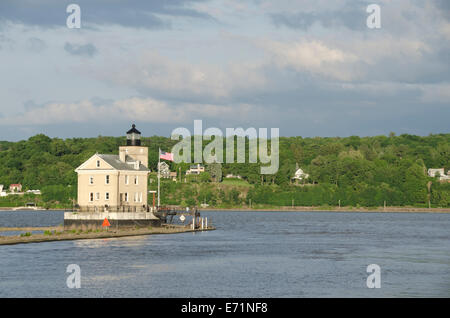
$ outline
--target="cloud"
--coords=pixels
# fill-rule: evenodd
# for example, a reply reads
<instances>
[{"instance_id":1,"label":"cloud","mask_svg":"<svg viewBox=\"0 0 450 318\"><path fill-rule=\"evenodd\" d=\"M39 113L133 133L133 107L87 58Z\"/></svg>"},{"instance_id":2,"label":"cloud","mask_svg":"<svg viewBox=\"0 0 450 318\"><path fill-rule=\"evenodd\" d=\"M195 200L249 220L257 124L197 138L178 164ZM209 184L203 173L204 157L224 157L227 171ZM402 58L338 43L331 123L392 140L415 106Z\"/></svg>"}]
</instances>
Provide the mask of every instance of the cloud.
<instances>
[{"instance_id":1,"label":"cloud","mask_svg":"<svg viewBox=\"0 0 450 318\"><path fill-rule=\"evenodd\" d=\"M306 71L312 73L340 80L350 80L355 76L354 72L348 67L360 59L350 52L346 52L340 49L331 47L319 41L311 40L313 41L284 42L270 41L264 41L263 45L267 50L273 54L274 63L282 67L291 67L300 72Z\"/></svg>"},{"instance_id":2,"label":"cloud","mask_svg":"<svg viewBox=\"0 0 450 318\"><path fill-rule=\"evenodd\" d=\"M398 127L409 133L423 133L448 131L449 101L450 65L448 57L450 52L450 24L445 17L446 2L424 2L413 0L392 1L380 0L383 27L378 30L366 29L365 3L342 0L293 1L281 0L276 2L264 0L243 2L235 0L191 1L186 0L137 2L107 1L79 1L82 11L82 30L65 30L51 26L65 26L65 4L48 0L39 8L31 2L6 0L0 3L0 19L25 23L0 23L0 41L4 88L2 112L5 117L0 121L1 135L16 138L14 127L32 127L37 133L53 126L54 134L74 134L97 135L99 131L115 134L113 123L142 119L152 131L157 126L156 134L170 127L199 118L208 118L210 125L281 127L281 134L312 135L378 134L391 131ZM49 3L59 7L46 9ZM90 24L96 28L83 27Z\"/></svg>"},{"instance_id":3,"label":"cloud","mask_svg":"<svg viewBox=\"0 0 450 318\"><path fill-rule=\"evenodd\" d=\"M234 37L233 41L242 45L250 45L260 53L258 59L234 61L228 61L221 65L198 62L194 63L180 59L175 59L147 50L132 58L126 60L119 58L109 60L103 68L86 69L86 73L95 76L98 80L122 87L132 88L144 96L150 96L167 101L201 103L244 103L256 105L264 104L266 96L274 96L273 104L284 105L292 92L301 92L307 96L318 90L316 103L326 99L330 85L351 82L358 84L368 83L386 89L385 84L399 83L399 87L405 83L439 82L450 75L447 71L449 66L444 56L446 51L439 53L435 45L420 38L397 38L388 34L380 34L368 38L363 35L355 36L344 42L339 39L320 39L310 36L295 40L276 41L269 38L250 39L245 37Z\"/></svg>"},{"instance_id":4,"label":"cloud","mask_svg":"<svg viewBox=\"0 0 450 318\"><path fill-rule=\"evenodd\" d=\"M212 19L207 14L197 11L189 7L192 3L204 0L178 0L164 1L156 0L144 1L140 0L118 1L94 0L77 0L76 3L81 7L81 16L82 26L91 25L100 25L113 24L136 28L159 29L169 27L170 22L162 18L163 16L170 17L187 17L203 19ZM37 2L25 0L2 0L0 3L0 22L6 22L7 21L29 25L35 25L45 27L65 27L67 18L66 7L70 2L55 0L49 0Z\"/></svg>"},{"instance_id":5,"label":"cloud","mask_svg":"<svg viewBox=\"0 0 450 318\"><path fill-rule=\"evenodd\" d=\"M0 50L1 50L7 47L10 49L14 46L14 41L10 38L1 33L0 34Z\"/></svg>"},{"instance_id":6,"label":"cloud","mask_svg":"<svg viewBox=\"0 0 450 318\"><path fill-rule=\"evenodd\" d=\"M232 118L235 116L246 116L255 110L252 106L243 104L235 105L225 105L203 104L184 103L176 104L150 98L140 98L135 97L131 98L119 100L106 104L98 104L99 100L94 101L88 100L72 103L51 102L39 106L29 100L24 112L14 115L0 118L0 124L5 125L45 125L69 123L85 123L103 121L132 121L137 120L141 122L154 123L186 123L197 118L204 118L225 117Z\"/></svg>"},{"instance_id":7,"label":"cloud","mask_svg":"<svg viewBox=\"0 0 450 318\"><path fill-rule=\"evenodd\" d=\"M35 37L32 37L28 39L28 43L27 44L28 48L30 51L38 53L43 51L43 50L47 48L47 46L46 42L40 39Z\"/></svg>"},{"instance_id":8,"label":"cloud","mask_svg":"<svg viewBox=\"0 0 450 318\"><path fill-rule=\"evenodd\" d=\"M445 104L448 106L450 99L450 83L439 83L441 84L425 85L421 85L420 88L422 92L421 100L426 103L436 103Z\"/></svg>"},{"instance_id":9,"label":"cloud","mask_svg":"<svg viewBox=\"0 0 450 318\"><path fill-rule=\"evenodd\" d=\"M154 52L147 51L141 54L135 59L130 59L125 62L121 60L113 60L109 62L107 68L97 72L96 76L101 80L111 82L117 85L123 85L134 88L139 92L145 95L168 99L198 102L221 101L228 100L251 91L262 89L266 86L266 77L261 66L258 62L248 63L228 63L222 66L203 63L192 64L186 61L170 59Z\"/></svg>"},{"instance_id":10,"label":"cloud","mask_svg":"<svg viewBox=\"0 0 450 318\"><path fill-rule=\"evenodd\" d=\"M435 5L440 11L443 17L445 17L448 21L450 18L450 2L446 0L436 0L433 2Z\"/></svg>"},{"instance_id":11,"label":"cloud","mask_svg":"<svg viewBox=\"0 0 450 318\"><path fill-rule=\"evenodd\" d=\"M311 11L287 12L279 12L270 14L272 21L276 26L280 27L282 26L295 29L307 30L316 24L326 28L344 27L354 30L361 30L366 28L366 10L367 4L351 2L353 3L348 3L336 10L331 11L327 9Z\"/></svg>"},{"instance_id":12,"label":"cloud","mask_svg":"<svg viewBox=\"0 0 450 318\"><path fill-rule=\"evenodd\" d=\"M64 46L64 50L70 54L73 55L86 56L90 57L94 56L97 52L97 49L93 44L89 43L84 45L78 44L72 44L68 42L66 42Z\"/></svg>"}]
</instances>

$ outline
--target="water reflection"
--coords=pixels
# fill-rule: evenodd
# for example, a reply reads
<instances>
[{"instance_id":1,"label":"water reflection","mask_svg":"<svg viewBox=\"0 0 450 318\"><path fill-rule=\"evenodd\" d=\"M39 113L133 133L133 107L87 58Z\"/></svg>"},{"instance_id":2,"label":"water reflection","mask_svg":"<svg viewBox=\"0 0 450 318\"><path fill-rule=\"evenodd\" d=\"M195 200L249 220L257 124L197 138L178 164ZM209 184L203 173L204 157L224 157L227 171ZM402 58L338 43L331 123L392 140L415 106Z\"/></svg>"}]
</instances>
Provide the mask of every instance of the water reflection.
<instances>
[{"instance_id":1,"label":"water reflection","mask_svg":"<svg viewBox=\"0 0 450 318\"><path fill-rule=\"evenodd\" d=\"M77 240L73 241L74 245L81 248L94 248L115 247L138 247L143 246L147 244L151 244L151 241L148 240L148 236L144 235L139 236L131 236L112 238L87 239Z\"/></svg>"}]
</instances>

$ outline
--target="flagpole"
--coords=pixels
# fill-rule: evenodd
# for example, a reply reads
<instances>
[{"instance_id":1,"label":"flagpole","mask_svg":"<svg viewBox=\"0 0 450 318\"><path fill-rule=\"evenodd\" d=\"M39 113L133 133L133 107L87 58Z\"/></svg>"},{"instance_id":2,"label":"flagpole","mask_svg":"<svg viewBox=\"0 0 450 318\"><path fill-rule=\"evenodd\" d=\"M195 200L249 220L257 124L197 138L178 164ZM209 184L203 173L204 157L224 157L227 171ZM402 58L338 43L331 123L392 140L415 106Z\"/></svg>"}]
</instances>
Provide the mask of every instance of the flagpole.
<instances>
[{"instance_id":1,"label":"flagpole","mask_svg":"<svg viewBox=\"0 0 450 318\"><path fill-rule=\"evenodd\" d=\"M160 156L161 152L159 147L158 163L158 205L157 205L159 209L160 203Z\"/></svg>"}]
</instances>

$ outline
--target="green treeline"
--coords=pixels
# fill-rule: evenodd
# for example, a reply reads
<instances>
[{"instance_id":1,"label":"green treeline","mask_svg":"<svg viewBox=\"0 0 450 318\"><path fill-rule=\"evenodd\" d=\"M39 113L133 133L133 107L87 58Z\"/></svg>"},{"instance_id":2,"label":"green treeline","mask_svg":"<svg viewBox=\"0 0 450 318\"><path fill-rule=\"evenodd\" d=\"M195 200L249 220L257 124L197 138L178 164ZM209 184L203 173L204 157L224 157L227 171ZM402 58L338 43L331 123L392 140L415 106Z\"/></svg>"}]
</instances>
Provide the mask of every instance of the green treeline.
<instances>
[{"instance_id":1,"label":"green treeline","mask_svg":"<svg viewBox=\"0 0 450 318\"><path fill-rule=\"evenodd\" d=\"M255 205L289 206L293 204L299 206L338 205L339 199L342 206L381 206L385 203L391 206L429 206L450 207L450 183L443 183L427 176L427 168L444 168L446 172L450 169L450 134L429 135L424 137L404 134L399 136L390 136L327 138L280 137L280 166L275 175L260 175L260 163L223 163L219 169L208 167L205 175L185 178L185 172L191 165L170 163L171 171L181 172L183 184L163 179L162 186L162 203L191 205L205 203L211 206L247 206L251 203ZM40 189L43 195L20 198L6 197L0 199L0 205L17 204L32 200L47 204L69 206L76 197L77 179L74 169L95 153L117 154L119 145L125 145L125 137L72 138L68 139L50 138L41 134L19 142L0 141L0 183L7 187L12 183L22 183L24 189ZM149 169L156 171L158 159L158 148L168 152L177 142L165 137L154 136L141 139L149 149ZM307 179L296 183L292 179L297 166L310 175ZM228 174L239 175L243 179L234 183L222 178ZM152 190L155 186L155 177L150 184ZM203 147L210 142L204 141Z\"/></svg>"}]
</instances>

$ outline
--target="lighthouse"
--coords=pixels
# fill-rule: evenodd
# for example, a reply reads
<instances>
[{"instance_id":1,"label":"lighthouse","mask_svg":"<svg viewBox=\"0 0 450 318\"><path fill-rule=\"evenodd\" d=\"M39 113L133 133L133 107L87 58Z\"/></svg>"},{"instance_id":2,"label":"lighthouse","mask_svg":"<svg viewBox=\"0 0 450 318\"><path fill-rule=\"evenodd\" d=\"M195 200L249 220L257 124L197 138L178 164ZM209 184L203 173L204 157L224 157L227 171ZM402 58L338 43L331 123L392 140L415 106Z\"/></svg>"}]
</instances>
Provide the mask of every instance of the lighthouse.
<instances>
[{"instance_id":1,"label":"lighthouse","mask_svg":"<svg viewBox=\"0 0 450 318\"><path fill-rule=\"evenodd\" d=\"M148 148L141 142L141 133L134 124L126 133L126 145L120 146L118 155L96 153L76 169L78 176L78 182L77 211L64 213L64 227L70 227L89 226L95 228L101 227L102 223L105 218L118 227L125 226L134 226L138 224L145 226L156 226L161 224L160 220L151 212L147 204L148 184Z\"/></svg>"},{"instance_id":2,"label":"lighthouse","mask_svg":"<svg viewBox=\"0 0 450 318\"><path fill-rule=\"evenodd\" d=\"M137 161L144 166L148 168L148 147L142 146L141 143L141 132L136 129L136 125L134 123L131 129L126 132L126 146L119 146L119 156L121 161L125 162L130 159Z\"/></svg>"},{"instance_id":3,"label":"lighthouse","mask_svg":"<svg viewBox=\"0 0 450 318\"><path fill-rule=\"evenodd\" d=\"M136 125L134 124L132 124L132 128L126 133L127 139L127 146L140 146L141 144L141 132L136 129Z\"/></svg>"},{"instance_id":4,"label":"lighthouse","mask_svg":"<svg viewBox=\"0 0 450 318\"><path fill-rule=\"evenodd\" d=\"M148 167L148 148L142 145L141 140L141 134L133 123L131 129L126 132L126 145L119 147L119 155L105 154L95 154L75 170L78 175L78 204L81 210L88 211L128 211L133 212L146 211L147 203L147 183L149 171Z\"/></svg>"}]
</instances>

